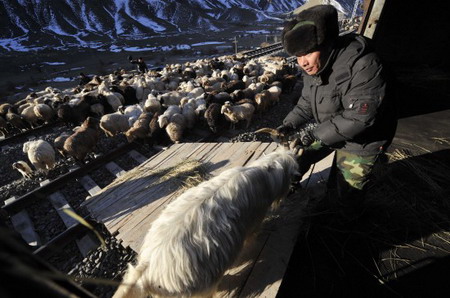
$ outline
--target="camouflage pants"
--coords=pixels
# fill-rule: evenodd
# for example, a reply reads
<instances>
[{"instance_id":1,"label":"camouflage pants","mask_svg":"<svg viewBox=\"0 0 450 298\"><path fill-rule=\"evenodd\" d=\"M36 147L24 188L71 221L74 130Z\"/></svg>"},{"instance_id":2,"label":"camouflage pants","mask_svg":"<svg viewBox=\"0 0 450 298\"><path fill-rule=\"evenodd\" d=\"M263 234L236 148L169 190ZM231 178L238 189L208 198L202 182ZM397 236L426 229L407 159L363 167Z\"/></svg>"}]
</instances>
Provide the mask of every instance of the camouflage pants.
<instances>
[{"instance_id":1,"label":"camouflage pants","mask_svg":"<svg viewBox=\"0 0 450 298\"><path fill-rule=\"evenodd\" d=\"M339 150L336 150L336 154L333 163L328 183L328 187L337 189L338 193L342 195L347 192L353 190L361 190L365 189L371 177L372 171L380 154L365 156L355 154ZM311 165L319 161L328 155L334 150L324 147L314 147L312 145L310 150L305 150L299 161L301 177L307 172Z\"/></svg>"}]
</instances>

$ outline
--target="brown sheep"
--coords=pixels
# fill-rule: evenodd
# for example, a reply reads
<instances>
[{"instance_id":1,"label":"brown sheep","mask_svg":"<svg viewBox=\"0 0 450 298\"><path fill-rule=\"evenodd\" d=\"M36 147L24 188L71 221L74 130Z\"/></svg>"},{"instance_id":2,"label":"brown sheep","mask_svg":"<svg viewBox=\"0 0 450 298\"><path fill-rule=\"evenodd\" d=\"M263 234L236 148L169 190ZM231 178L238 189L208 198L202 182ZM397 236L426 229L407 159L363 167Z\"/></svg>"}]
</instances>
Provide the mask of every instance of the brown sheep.
<instances>
[{"instance_id":1,"label":"brown sheep","mask_svg":"<svg viewBox=\"0 0 450 298\"><path fill-rule=\"evenodd\" d=\"M69 133L65 132L55 138L54 143L54 148L64 157L66 157L66 155L64 151L64 144L67 139L70 135Z\"/></svg>"},{"instance_id":2,"label":"brown sheep","mask_svg":"<svg viewBox=\"0 0 450 298\"><path fill-rule=\"evenodd\" d=\"M12 108L10 108L7 113L6 115L6 119L8 123L9 123L14 127L20 130L25 130L29 128L29 127L24 119L19 115L15 113L14 113Z\"/></svg>"},{"instance_id":3,"label":"brown sheep","mask_svg":"<svg viewBox=\"0 0 450 298\"><path fill-rule=\"evenodd\" d=\"M154 114L149 124L149 135L153 141L154 142L156 142L161 141L161 140L164 135L164 129L159 126L158 119L161 114L158 112Z\"/></svg>"},{"instance_id":4,"label":"brown sheep","mask_svg":"<svg viewBox=\"0 0 450 298\"><path fill-rule=\"evenodd\" d=\"M64 144L64 151L69 155L74 157L78 161L83 161L88 153L92 151L97 143L100 136L99 120L95 118L89 117L82 123L80 128L75 133L68 137Z\"/></svg>"},{"instance_id":5,"label":"brown sheep","mask_svg":"<svg viewBox=\"0 0 450 298\"><path fill-rule=\"evenodd\" d=\"M132 127L125 132L125 135L127 139L130 143L136 140L137 139L145 139L149 138L150 133L150 129L149 125L151 120L152 120L153 114L144 112L138 118L134 123Z\"/></svg>"}]
</instances>

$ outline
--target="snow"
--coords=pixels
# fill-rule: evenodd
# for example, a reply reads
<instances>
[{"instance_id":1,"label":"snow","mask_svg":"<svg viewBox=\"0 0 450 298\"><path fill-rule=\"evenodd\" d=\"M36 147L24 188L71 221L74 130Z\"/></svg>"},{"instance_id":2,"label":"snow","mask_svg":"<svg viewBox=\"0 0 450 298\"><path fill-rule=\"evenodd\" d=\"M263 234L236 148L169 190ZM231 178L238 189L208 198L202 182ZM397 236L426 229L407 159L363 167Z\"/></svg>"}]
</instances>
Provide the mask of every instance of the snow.
<instances>
[{"instance_id":1,"label":"snow","mask_svg":"<svg viewBox=\"0 0 450 298\"><path fill-rule=\"evenodd\" d=\"M43 81L46 82L66 82L74 80L71 78L59 77L58 77L51 79Z\"/></svg>"},{"instance_id":2,"label":"snow","mask_svg":"<svg viewBox=\"0 0 450 298\"><path fill-rule=\"evenodd\" d=\"M192 44L193 47L205 45L221 44L224 44L225 42L214 41L210 41L208 42L204 42Z\"/></svg>"},{"instance_id":3,"label":"snow","mask_svg":"<svg viewBox=\"0 0 450 298\"><path fill-rule=\"evenodd\" d=\"M42 62L42 64L54 66L55 65L64 65L67 63L63 62Z\"/></svg>"}]
</instances>

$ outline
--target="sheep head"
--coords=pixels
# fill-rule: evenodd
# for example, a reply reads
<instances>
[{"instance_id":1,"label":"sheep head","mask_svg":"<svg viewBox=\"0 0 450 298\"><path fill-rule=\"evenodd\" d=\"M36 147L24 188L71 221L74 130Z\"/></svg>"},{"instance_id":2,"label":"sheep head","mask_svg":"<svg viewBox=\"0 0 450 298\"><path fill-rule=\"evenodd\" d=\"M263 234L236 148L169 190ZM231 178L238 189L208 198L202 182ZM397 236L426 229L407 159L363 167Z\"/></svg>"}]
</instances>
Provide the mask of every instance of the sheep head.
<instances>
[{"instance_id":1,"label":"sheep head","mask_svg":"<svg viewBox=\"0 0 450 298\"><path fill-rule=\"evenodd\" d=\"M158 117L158 123L160 128L163 128L168 124L169 120L167 116L166 115L162 115Z\"/></svg>"},{"instance_id":2,"label":"sheep head","mask_svg":"<svg viewBox=\"0 0 450 298\"><path fill-rule=\"evenodd\" d=\"M31 143L31 141L27 141L29 142L25 142L23 145L23 153L27 153L29 150Z\"/></svg>"},{"instance_id":3,"label":"sheep head","mask_svg":"<svg viewBox=\"0 0 450 298\"><path fill-rule=\"evenodd\" d=\"M221 114L230 113L231 113L230 106L231 108L231 104L228 102L226 102L223 106L222 104L221 110Z\"/></svg>"},{"instance_id":4,"label":"sheep head","mask_svg":"<svg viewBox=\"0 0 450 298\"><path fill-rule=\"evenodd\" d=\"M96 118L90 117L89 117L82 123L81 127L86 128L99 129L100 120Z\"/></svg>"}]
</instances>

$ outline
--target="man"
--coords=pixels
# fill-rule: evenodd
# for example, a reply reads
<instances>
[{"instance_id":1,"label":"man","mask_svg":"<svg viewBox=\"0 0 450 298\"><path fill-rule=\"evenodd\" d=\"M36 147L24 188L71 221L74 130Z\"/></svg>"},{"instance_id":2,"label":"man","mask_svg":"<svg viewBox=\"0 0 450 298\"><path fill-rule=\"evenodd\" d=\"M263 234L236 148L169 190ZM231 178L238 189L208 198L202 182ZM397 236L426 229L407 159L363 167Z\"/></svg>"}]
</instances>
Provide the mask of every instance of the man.
<instances>
[{"instance_id":1,"label":"man","mask_svg":"<svg viewBox=\"0 0 450 298\"><path fill-rule=\"evenodd\" d=\"M298 103L283 121L283 125L277 128L279 132L286 133L297 132L296 137L292 142L293 147L299 145L306 149L299 161L301 175L305 174L311 165L335 150L336 154L332 169L333 177L330 177L329 186L337 189L338 205L354 205L361 202L363 193L366 189L374 166L392 140L396 127L396 119L387 96L387 86L383 68L377 56L370 48L365 38L355 34L340 36L336 9L331 5L318 5L302 11L291 20L286 23L282 35L283 46L287 53L297 57L297 61L302 70L304 86ZM302 129L306 124L313 129ZM311 125L312 120L315 124Z\"/></svg>"},{"instance_id":2,"label":"man","mask_svg":"<svg viewBox=\"0 0 450 298\"><path fill-rule=\"evenodd\" d=\"M129 61L133 64L137 64L137 66L138 70L142 73L144 73L148 71L148 68L145 62L142 57L140 57L136 60L134 60L133 61L132 56L128 56Z\"/></svg>"},{"instance_id":3,"label":"man","mask_svg":"<svg viewBox=\"0 0 450 298\"><path fill-rule=\"evenodd\" d=\"M81 72L79 78L80 78L79 85L79 86L83 86L90 82L91 80L91 78L83 73L84 72Z\"/></svg>"}]
</instances>

